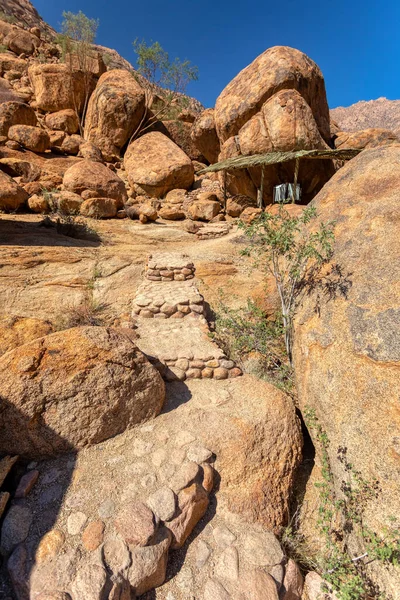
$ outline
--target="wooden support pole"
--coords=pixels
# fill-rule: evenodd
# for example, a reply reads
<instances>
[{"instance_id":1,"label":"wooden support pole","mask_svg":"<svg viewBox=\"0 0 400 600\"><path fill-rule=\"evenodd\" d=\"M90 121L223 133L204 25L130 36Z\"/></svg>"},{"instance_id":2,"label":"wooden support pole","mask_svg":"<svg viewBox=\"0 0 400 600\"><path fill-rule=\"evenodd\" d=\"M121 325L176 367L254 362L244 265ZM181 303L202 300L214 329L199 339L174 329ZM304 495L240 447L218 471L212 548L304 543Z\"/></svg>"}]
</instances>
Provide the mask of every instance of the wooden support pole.
<instances>
[{"instance_id":1,"label":"wooden support pole","mask_svg":"<svg viewBox=\"0 0 400 600\"><path fill-rule=\"evenodd\" d=\"M263 200L264 180L264 167L262 167L261 176L260 188L258 188L257 193L257 204L258 208L262 209L263 207Z\"/></svg>"},{"instance_id":2,"label":"wooden support pole","mask_svg":"<svg viewBox=\"0 0 400 600\"><path fill-rule=\"evenodd\" d=\"M292 192L292 203L294 204L296 200L297 192L297 185L299 169L300 159L298 158L296 158L295 166L294 181Z\"/></svg>"},{"instance_id":3,"label":"wooden support pole","mask_svg":"<svg viewBox=\"0 0 400 600\"><path fill-rule=\"evenodd\" d=\"M223 170L223 205L224 211L226 214L227 200L227 174L226 170Z\"/></svg>"}]
</instances>

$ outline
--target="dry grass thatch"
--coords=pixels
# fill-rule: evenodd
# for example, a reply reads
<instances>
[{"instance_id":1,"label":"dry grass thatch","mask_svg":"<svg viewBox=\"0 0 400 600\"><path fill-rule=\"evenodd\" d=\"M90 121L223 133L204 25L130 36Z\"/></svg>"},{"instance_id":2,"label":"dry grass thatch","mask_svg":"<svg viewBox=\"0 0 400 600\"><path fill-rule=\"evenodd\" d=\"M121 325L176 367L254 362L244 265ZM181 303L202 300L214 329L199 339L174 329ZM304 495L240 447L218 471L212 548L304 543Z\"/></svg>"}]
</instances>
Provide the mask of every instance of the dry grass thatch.
<instances>
[{"instance_id":1,"label":"dry grass thatch","mask_svg":"<svg viewBox=\"0 0 400 600\"><path fill-rule=\"evenodd\" d=\"M362 150L356 149L327 149L325 150L304 150L285 152L275 152L245 156L241 156L224 160L209 166L197 172L197 174L202 174L224 170L243 169L258 166L266 166L279 163L287 162L298 159L326 159L349 160L357 155Z\"/></svg>"}]
</instances>

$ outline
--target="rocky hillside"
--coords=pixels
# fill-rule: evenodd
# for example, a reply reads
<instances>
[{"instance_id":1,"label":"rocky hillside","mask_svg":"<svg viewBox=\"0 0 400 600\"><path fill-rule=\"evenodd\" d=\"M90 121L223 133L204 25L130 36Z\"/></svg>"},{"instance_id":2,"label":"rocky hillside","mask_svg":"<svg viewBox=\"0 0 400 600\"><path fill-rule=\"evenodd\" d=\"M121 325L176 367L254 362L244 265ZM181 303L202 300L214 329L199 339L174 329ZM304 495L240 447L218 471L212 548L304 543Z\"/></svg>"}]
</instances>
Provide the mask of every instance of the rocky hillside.
<instances>
[{"instance_id":1,"label":"rocky hillside","mask_svg":"<svg viewBox=\"0 0 400 600\"><path fill-rule=\"evenodd\" d=\"M114 51L94 46L84 68L74 53L66 56L29 4L17 23L0 19L0 600L319 600L400 600L399 483L399 283L398 188L399 140L393 132L375 127L355 132L339 131L330 119L323 75L317 64L300 51L287 47L268 48L224 87L213 108L203 111L178 97L163 116L153 114L162 99L147 93L146 84ZM300 204L273 205L273 187L294 181L295 161L216 173L206 165L226 158L297 149L326 149L357 148L345 165L326 160L301 160L297 174L303 193ZM248 232L258 251L256 265L246 251L248 241L238 220L251 225L259 215L285 230L272 237L294 266L289 275L279 255L273 266L278 283L293 277L285 288L296 300L293 322L293 366L285 349L279 292L264 263L266 237ZM320 265L308 242L321 245L328 258ZM323 222L319 231L306 206L311 200ZM24 10L25 3L7 1L7 11Z\"/></svg>"},{"instance_id":2,"label":"rocky hillside","mask_svg":"<svg viewBox=\"0 0 400 600\"><path fill-rule=\"evenodd\" d=\"M373 128L377 128L390 130L395 133L400 134L400 100L389 100L383 97L376 100L358 102L348 107L339 107L330 110L331 117L338 125L341 130L350 132Z\"/></svg>"}]
</instances>

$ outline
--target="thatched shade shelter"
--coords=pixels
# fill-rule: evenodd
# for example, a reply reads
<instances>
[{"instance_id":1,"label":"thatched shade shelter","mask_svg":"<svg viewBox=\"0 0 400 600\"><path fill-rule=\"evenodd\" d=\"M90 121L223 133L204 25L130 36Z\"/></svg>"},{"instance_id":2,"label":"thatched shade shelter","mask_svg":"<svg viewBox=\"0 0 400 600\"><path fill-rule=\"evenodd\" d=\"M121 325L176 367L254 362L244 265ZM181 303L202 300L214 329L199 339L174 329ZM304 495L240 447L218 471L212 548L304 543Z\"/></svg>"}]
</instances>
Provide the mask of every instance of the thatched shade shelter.
<instances>
[{"instance_id":1,"label":"thatched shade shelter","mask_svg":"<svg viewBox=\"0 0 400 600\"><path fill-rule=\"evenodd\" d=\"M321 150L317 149L315 150L303 150L284 152L273 152L269 153L235 157L218 162L198 171L197 175L221 171L229 171L237 169L245 169L253 167L264 167L275 164L295 161L294 187L296 187L300 160L303 159L311 160L320 159L330 160L334 159L344 161L352 159L362 151L359 149L327 149ZM262 174L261 185L258 196L260 206L263 193L263 176ZM224 196L226 205L226 187L224 184Z\"/></svg>"}]
</instances>

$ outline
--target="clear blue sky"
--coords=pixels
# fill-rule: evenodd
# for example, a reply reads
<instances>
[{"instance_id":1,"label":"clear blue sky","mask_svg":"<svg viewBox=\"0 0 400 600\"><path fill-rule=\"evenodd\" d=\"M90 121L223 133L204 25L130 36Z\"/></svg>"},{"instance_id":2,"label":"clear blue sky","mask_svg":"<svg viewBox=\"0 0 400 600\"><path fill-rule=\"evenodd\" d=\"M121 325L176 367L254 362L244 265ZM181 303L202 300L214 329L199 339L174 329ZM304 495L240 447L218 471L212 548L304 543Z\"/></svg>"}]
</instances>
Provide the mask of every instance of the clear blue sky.
<instances>
[{"instance_id":1,"label":"clear blue sky","mask_svg":"<svg viewBox=\"0 0 400 600\"><path fill-rule=\"evenodd\" d=\"M329 107L346 106L360 100L369 100L384 96L390 99L400 99L400 0L386 0L255 0L248 2L233 0L144 0L33 0L34 5L45 20L58 30L62 19L62 10L76 12L81 9L87 16L99 18L100 22L97 39L98 43L115 49L133 64L135 60L131 42L136 38L142 38L148 42L157 40L171 56L189 60L199 67L199 81L191 83L188 92L208 107L213 106L217 97L227 83L243 68L267 48L276 45L288 45L304 51L320 66L325 77Z\"/></svg>"}]
</instances>

